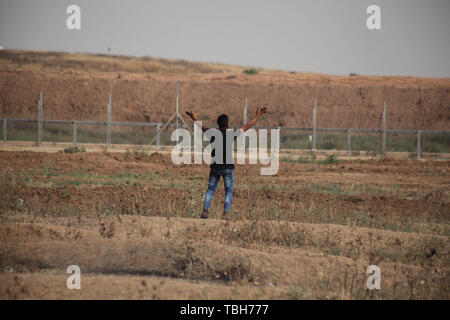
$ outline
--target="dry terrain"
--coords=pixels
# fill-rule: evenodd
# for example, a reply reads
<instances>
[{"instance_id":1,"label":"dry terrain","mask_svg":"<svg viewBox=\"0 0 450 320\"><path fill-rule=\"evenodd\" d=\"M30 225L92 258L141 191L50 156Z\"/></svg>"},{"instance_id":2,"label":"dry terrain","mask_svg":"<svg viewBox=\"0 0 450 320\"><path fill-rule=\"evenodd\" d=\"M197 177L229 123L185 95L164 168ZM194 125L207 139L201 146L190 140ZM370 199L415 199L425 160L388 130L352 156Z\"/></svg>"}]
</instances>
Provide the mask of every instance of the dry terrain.
<instances>
[{"instance_id":1,"label":"dry terrain","mask_svg":"<svg viewBox=\"0 0 450 320\"><path fill-rule=\"evenodd\" d=\"M258 165L237 165L231 222L221 220L224 192L223 183L219 185L208 220L199 219L209 171L206 165L172 165L167 146L157 153L131 145L146 145L155 133L136 129L132 140L113 127L113 148L106 150L104 128L79 128L79 144L89 144L90 152L65 153L61 151L72 141L72 127L56 128L44 124L44 147L29 147L37 141L36 124L8 123L8 143L0 147L0 299L450 299L450 293L450 169L448 136L422 137L423 156L428 159L415 160L416 136L397 142L388 138L388 151L402 151L404 155L389 153L383 160L379 155L381 137L352 134L352 157L345 157L345 135L336 141L318 137L319 149L329 150L314 162L309 157L311 146L306 132L284 142L281 148L302 149L303 154L285 153L277 176L260 176ZM382 103L387 102L387 127L394 129L427 130L448 130L450 121L450 80L406 77L335 76L153 58L2 50L0 54L0 118L36 118L39 93L43 92L43 119L84 120L106 120L108 94L112 92L112 121L166 122L175 110L175 81L180 83L180 111L192 109L210 125L224 109L231 117L231 127L241 124L244 101L248 97L250 116L260 105L268 105L269 111L258 124L275 126L312 127L313 100L318 100L317 126L340 128L381 128ZM78 265L81 270L81 290L68 290L66 285L68 265ZM366 270L372 264L381 268L381 290L368 290Z\"/></svg>"},{"instance_id":2,"label":"dry terrain","mask_svg":"<svg viewBox=\"0 0 450 320\"><path fill-rule=\"evenodd\" d=\"M39 92L44 92L44 119L82 120L106 120L106 109L109 93L112 93L112 121L166 122L175 110L175 82L180 81L180 110L194 109L206 123L214 123L217 115L225 111L230 115L232 126L242 123L244 100L248 98L250 116L259 106L268 105L269 113L260 122L264 125L300 127L312 127L312 115L313 101L317 98L318 110L317 123L318 127L363 128L381 128L381 118L384 100L387 102L387 128L418 130L448 130L450 118L450 79L440 79L405 77L351 76L333 76L310 73L254 69L258 74L246 74L244 67L149 58L139 58L115 56L3 50L0 54L0 118L36 118Z\"/></svg>"},{"instance_id":3,"label":"dry terrain","mask_svg":"<svg viewBox=\"0 0 450 320\"><path fill-rule=\"evenodd\" d=\"M449 161L385 160L361 160L311 163L281 162L278 176L264 177L259 175L258 166L240 165L236 167L235 193L232 207L233 221L220 220L224 189L219 184L208 221L199 219L208 173L207 165L173 165L168 155L157 153L75 153L0 152L0 299L324 299L449 299L450 276L449 243L450 194ZM381 268L381 290L366 290L367 267L374 264ZM81 267L81 290L68 290L66 269L70 264Z\"/></svg>"}]
</instances>

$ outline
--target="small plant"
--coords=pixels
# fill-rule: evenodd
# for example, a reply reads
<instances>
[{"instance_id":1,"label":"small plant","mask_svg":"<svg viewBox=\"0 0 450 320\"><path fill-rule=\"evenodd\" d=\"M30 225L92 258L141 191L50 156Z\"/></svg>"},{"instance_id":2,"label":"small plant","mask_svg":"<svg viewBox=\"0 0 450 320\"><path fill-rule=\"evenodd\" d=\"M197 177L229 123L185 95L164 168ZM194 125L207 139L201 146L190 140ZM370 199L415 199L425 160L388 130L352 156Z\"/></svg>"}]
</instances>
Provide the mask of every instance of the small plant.
<instances>
[{"instance_id":1,"label":"small plant","mask_svg":"<svg viewBox=\"0 0 450 320\"><path fill-rule=\"evenodd\" d=\"M74 147L64 148L64 153L72 154L76 153L85 152L85 148L84 147L82 148Z\"/></svg>"},{"instance_id":2,"label":"small plant","mask_svg":"<svg viewBox=\"0 0 450 320\"><path fill-rule=\"evenodd\" d=\"M329 250L329 254L332 255L337 256L341 254L341 250L338 246L332 245L334 246L331 246Z\"/></svg>"},{"instance_id":3,"label":"small plant","mask_svg":"<svg viewBox=\"0 0 450 320\"><path fill-rule=\"evenodd\" d=\"M258 74L258 71L254 69L246 69L242 72L248 75L254 75Z\"/></svg>"},{"instance_id":4,"label":"small plant","mask_svg":"<svg viewBox=\"0 0 450 320\"><path fill-rule=\"evenodd\" d=\"M106 225L102 220L101 222L99 217L99 225L100 223L99 234L104 238L111 239L113 236L115 232L115 229L114 222L111 222L107 228Z\"/></svg>"},{"instance_id":5,"label":"small plant","mask_svg":"<svg viewBox=\"0 0 450 320\"><path fill-rule=\"evenodd\" d=\"M297 288L298 287L292 286L290 286L289 289L288 293L291 300L299 300L300 296L300 294Z\"/></svg>"},{"instance_id":6,"label":"small plant","mask_svg":"<svg viewBox=\"0 0 450 320\"><path fill-rule=\"evenodd\" d=\"M335 154L331 154L333 155L329 155L323 162L325 164L334 164L339 162L338 158L337 160L337 155Z\"/></svg>"},{"instance_id":7,"label":"small plant","mask_svg":"<svg viewBox=\"0 0 450 320\"><path fill-rule=\"evenodd\" d=\"M55 176L56 174L53 170L53 168L50 161L48 161L44 167L44 175L47 176Z\"/></svg>"}]
</instances>

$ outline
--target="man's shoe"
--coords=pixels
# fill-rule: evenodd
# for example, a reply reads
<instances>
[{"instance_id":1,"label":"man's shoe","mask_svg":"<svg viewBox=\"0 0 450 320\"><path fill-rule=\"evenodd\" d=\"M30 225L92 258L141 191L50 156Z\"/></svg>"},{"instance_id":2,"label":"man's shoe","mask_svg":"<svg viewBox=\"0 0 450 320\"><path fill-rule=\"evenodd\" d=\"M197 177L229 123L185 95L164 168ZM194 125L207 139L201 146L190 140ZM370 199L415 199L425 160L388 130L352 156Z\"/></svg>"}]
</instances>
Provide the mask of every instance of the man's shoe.
<instances>
[{"instance_id":1,"label":"man's shoe","mask_svg":"<svg viewBox=\"0 0 450 320\"><path fill-rule=\"evenodd\" d=\"M208 217L208 210L204 209L201 215L202 220L203 219L207 219Z\"/></svg>"},{"instance_id":2,"label":"man's shoe","mask_svg":"<svg viewBox=\"0 0 450 320\"><path fill-rule=\"evenodd\" d=\"M224 212L223 216L222 217L223 220L231 220L231 214L228 212Z\"/></svg>"}]
</instances>

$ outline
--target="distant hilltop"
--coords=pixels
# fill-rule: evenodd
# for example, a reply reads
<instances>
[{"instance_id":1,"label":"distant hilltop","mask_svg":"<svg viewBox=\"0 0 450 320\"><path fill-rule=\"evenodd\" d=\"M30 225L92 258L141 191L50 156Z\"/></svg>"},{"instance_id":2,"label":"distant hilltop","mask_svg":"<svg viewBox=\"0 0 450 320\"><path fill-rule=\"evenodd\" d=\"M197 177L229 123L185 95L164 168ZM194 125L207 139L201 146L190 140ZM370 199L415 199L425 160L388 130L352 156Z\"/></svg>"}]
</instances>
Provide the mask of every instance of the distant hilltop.
<instances>
[{"instance_id":1,"label":"distant hilltop","mask_svg":"<svg viewBox=\"0 0 450 320\"><path fill-rule=\"evenodd\" d=\"M239 66L217 63L212 63L192 62L180 59L176 60L148 57L150 56L138 57L119 55L78 53L71 53L48 51L3 50L0 54L0 67L3 69L15 69L49 71L74 71L97 72L116 72L139 73L194 73L203 74L233 72L242 72L247 69L252 69L260 72L262 68L248 68Z\"/></svg>"}]
</instances>

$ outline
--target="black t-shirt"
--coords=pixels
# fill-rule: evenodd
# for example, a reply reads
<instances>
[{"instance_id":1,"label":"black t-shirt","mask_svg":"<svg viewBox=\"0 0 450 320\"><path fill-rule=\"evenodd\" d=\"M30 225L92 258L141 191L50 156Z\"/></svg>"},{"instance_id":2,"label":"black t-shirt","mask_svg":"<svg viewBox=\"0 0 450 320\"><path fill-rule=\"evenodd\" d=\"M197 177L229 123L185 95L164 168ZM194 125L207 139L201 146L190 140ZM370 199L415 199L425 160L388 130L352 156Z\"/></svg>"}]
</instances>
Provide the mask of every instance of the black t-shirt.
<instances>
[{"instance_id":1,"label":"black t-shirt","mask_svg":"<svg viewBox=\"0 0 450 320\"><path fill-rule=\"evenodd\" d=\"M227 141L227 135L229 139L232 136L234 140L242 133L242 129L217 129L222 135L222 163L216 163L215 152L216 147L215 145L211 153L211 157L212 161L210 167L217 170L230 169L234 169L234 159L229 155L228 163L226 162L228 153L227 150L231 153L232 149L232 143ZM209 138L212 144L215 140L215 136L212 135L207 137ZM228 135L227 133L228 130ZM221 161L216 161L219 162Z\"/></svg>"}]
</instances>

